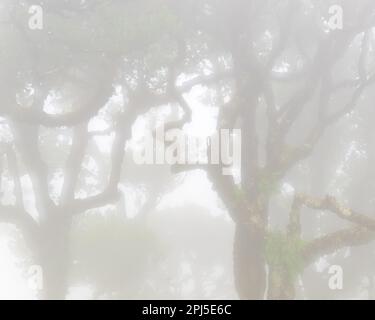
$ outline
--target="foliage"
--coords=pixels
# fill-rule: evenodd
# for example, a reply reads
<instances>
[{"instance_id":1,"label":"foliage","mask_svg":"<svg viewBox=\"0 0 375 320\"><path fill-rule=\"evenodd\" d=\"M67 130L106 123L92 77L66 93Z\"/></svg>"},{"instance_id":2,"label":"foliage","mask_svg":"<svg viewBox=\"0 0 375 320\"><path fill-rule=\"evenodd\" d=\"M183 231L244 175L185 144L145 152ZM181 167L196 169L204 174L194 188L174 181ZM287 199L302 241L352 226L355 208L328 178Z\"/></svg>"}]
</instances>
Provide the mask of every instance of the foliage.
<instances>
[{"instance_id":1,"label":"foliage","mask_svg":"<svg viewBox=\"0 0 375 320\"><path fill-rule=\"evenodd\" d=\"M127 2L117 2L103 7L99 7L93 12L88 11L82 20L82 16L77 16L69 17L70 23L67 23L67 17L54 16L51 22L53 25L53 32L63 38L63 41L68 43L75 48L80 48L84 51L92 52L99 51L110 53L127 53L145 48L151 44L157 42L172 30L176 30L175 26L176 21L170 9L159 1L143 0L145 1ZM97 21L101 21L100 25Z\"/></svg>"},{"instance_id":2,"label":"foliage","mask_svg":"<svg viewBox=\"0 0 375 320\"><path fill-rule=\"evenodd\" d=\"M288 279L294 279L302 271L304 263L302 258L301 253L305 245L305 241L297 237L291 237L279 231L274 232L269 232L267 236L266 243L266 260L268 264L276 269L284 269L287 273Z\"/></svg>"},{"instance_id":3,"label":"foliage","mask_svg":"<svg viewBox=\"0 0 375 320\"><path fill-rule=\"evenodd\" d=\"M258 186L260 193L264 195L269 196L276 192L279 188L280 179L278 174L269 173L265 171L260 175L259 179Z\"/></svg>"}]
</instances>

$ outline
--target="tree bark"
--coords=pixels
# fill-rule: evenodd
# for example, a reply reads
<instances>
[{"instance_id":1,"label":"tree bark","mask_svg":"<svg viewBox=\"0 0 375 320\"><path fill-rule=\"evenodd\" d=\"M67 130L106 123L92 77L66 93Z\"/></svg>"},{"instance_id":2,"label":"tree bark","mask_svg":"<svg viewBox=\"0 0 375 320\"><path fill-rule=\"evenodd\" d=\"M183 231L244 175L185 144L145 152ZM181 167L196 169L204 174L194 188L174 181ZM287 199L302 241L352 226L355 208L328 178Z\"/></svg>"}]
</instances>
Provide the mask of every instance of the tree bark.
<instances>
[{"instance_id":1,"label":"tree bark","mask_svg":"<svg viewBox=\"0 0 375 320\"><path fill-rule=\"evenodd\" d=\"M68 287L68 278L70 259L70 245L69 233L71 222L70 217L58 217L56 216L43 223L39 247L39 259L43 274L43 286L41 298L45 300L62 300L66 298Z\"/></svg>"},{"instance_id":2,"label":"tree bark","mask_svg":"<svg viewBox=\"0 0 375 320\"><path fill-rule=\"evenodd\" d=\"M264 250L265 242L264 234L252 228L250 224L237 223L235 232L234 247L234 267L235 285L240 298L240 299L253 300L258 300L263 299L266 285L266 276Z\"/></svg>"},{"instance_id":3,"label":"tree bark","mask_svg":"<svg viewBox=\"0 0 375 320\"><path fill-rule=\"evenodd\" d=\"M286 269L281 267L270 267L268 279L268 294L267 299L272 300L291 300L295 298L295 285L294 280L290 278Z\"/></svg>"}]
</instances>

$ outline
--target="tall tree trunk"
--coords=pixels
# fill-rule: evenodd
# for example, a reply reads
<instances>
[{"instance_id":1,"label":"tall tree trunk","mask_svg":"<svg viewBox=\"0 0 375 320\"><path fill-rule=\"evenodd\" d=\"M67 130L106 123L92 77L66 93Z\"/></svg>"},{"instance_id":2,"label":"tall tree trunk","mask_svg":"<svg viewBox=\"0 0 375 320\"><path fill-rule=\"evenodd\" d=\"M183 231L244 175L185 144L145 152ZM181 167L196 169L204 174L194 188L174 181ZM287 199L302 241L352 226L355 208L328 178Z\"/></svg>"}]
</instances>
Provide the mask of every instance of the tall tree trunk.
<instances>
[{"instance_id":1,"label":"tall tree trunk","mask_svg":"<svg viewBox=\"0 0 375 320\"><path fill-rule=\"evenodd\" d=\"M237 223L235 232L234 247L234 267L235 283L240 299L245 299L258 300L263 299L266 285L266 276L264 250L265 242L264 234L256 230L249 224Z\"/></svg>"},{"instance_id":2,"label":"tall tree trunk","mask_svg":"<svg viewBox=\"0 0 375 320\"><path fill-rule=\"evenodd\" d=\"M44 223L42 227L43 231L39 248L39 259L43 272L43 284L42 299L49 300L61 300L65 299L67 293L68 285L67 285L70 256L69 239L69 234L71 219L66 217L59 217L55 216Z\"/></svg>"}]
</instances>

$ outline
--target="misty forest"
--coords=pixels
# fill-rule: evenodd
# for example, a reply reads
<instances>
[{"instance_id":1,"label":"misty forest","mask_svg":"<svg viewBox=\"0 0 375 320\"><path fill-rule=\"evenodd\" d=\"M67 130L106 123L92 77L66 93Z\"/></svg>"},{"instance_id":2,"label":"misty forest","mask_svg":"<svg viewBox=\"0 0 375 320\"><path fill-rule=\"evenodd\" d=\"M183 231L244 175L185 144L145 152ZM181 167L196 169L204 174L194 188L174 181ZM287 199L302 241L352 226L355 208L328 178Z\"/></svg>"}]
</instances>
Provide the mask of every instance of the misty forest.
<instances>
[{"instance_id":1,"label":"misty forest","mask_svg":"<svg viewBox=\"0 0 375 320\"><path fill-rule=\"evenodd\" d=\"M375 0L0 0L0 298L51 299L371 299L375 298L375 150L375 133L371 127L375 118ZM222 164L135 164L132 153L139 149L145 130L153 132L163 124L167 130L180 130L189 135L206 138L222 129L241 130L241 167L233 166L231 175L223 175ZM342 24L331 9L342 8ZM343 277L335 284L331 277Z\"/></svg>"}]
</instances>

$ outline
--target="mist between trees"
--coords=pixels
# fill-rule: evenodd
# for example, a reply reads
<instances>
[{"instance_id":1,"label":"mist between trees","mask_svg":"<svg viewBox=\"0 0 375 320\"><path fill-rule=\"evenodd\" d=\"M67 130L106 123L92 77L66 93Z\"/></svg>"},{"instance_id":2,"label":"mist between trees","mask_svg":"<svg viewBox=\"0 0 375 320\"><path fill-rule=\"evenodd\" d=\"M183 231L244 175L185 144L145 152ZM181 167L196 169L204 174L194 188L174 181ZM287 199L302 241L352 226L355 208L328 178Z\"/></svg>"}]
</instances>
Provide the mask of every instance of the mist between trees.
<instances>
[{"instance_id":1,"label":"mist between trees","mask_svg":"<svg viewBox=\"0 0 375 320\"><path fill-rule=\"evenodd\" d=\"M133 0L43 0L1 0L0 9L0 297L5 298L21 297L43 299L164 299L192 298L221 299L370 299L374 297L375 181L374 97L375 73L375 2L371 0ZM166 133L178 130L186 135L206 139L224 130L240 132L240 161L229 162L231 174L223 174L229 164L221 161L198 163L137 164L133 158L147 132L156 132L162 123ZM37 286L30 285L35 275Z\"/></svg>"}]
</instances>

